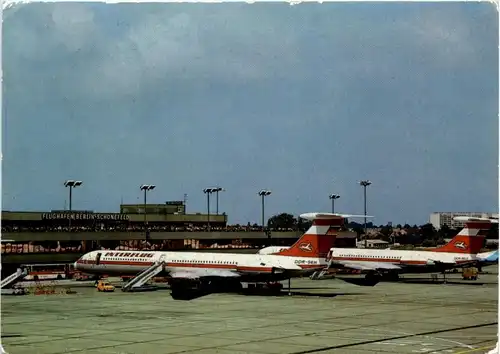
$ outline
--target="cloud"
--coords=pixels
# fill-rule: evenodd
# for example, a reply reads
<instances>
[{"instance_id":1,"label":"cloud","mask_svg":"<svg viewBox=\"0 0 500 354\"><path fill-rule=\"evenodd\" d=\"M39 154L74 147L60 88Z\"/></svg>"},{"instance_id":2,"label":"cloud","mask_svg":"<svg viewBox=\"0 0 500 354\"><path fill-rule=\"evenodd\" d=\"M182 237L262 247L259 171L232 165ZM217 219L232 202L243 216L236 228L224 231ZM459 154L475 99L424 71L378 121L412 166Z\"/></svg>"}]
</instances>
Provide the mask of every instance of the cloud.
<instances>
[{"instance_id":1,"label":"cloud","mask_svg":"<svg viewBox=\"0 0 500 354\"><path fill-rule=\"evenodd\" d=\"M196 11L188 13L181 11L172 11L168 5L159 6L160 11L150 12L138 12L138 16L125 23L116 22L116 26L121 26L118 36L109 36L109 24L94 22L93 8L80 4L36 4L43 7L44 16L38 16L34 23L51 31L37 32L33 24L8 22L6 26L14 25L9 31L20 47L13 49L24 58L34 57L39 53L49 53L63 45L67 54L81 52L80 58L75 57L76 66L85 60L85 71L81 70L81 76L75 80L81 83L82 93L93 92L97 97L123 95L132 95L144 88L166 80L198 78L202 80L215 79L227 82L235 79L250 80L264 79L271 75L284 75L295 62L296 43L288 33L274 27L274 19L262 10L259 24L253 23L253 18L245 15L242 6L220 12L209 7L206 12ZM91 60L85 55L93 51ZM44 48L39 47L38 43L44 43ZM41 61L48 59L42 55Z\"/></svg>"},{"instance_id":2,"label":"cloud","mask_svg":"<svg viewBox=\"0 0 500 354\"><path fill-rule=\"evenodd\" d=\"M340 82L347 81L356 76L384 77L390 73L399 57L407 57L407 61L425 60L432 64L452 65L458 59L462 65L465 59L477 53L468 27L444 14L425 8L414 17L396 16L386 24L378 24L378 31L370 31L370 21L366 22L365 12L353 13L347 21L341 15L333 16L336 26L326 26L325 22L315 27L314 19L319 16L315 11L328 8L335 14L339 4L320 5L307 15L300 14L300 6L291 10L287 4L260 5L230 4L199 5L187 11L173 5L157 5L154 11L135 11L138 15L125 21L115 20L124 10L109 18L109 23L95 22L94 15L95 7L82 4L67 3L63 4L36 4L45 15L29 18L37 24L15 24L11 34L20 45L13 49L24 58L38 57L40 61L47 60L47 54L62 44L68 53L84 52L73 59L77 62L84 61L85 67L75 79L84 94L94 93L96 97L111 97L119 95L132 95L146 88L162 82L174 84L176 80L194 79L228 82L239 80L244 82L274 78L291 78L314 72L315 68L304 64L313 56L320 56L315 60L332 60L333 64L324 75ZM310 41L315 35L323 53L304 50L305 41ZM110 29L115 21L119 35L109 35ZM463 19L464 13L455 9L454 16ZM112 5L138 8L143 5ZM417 58L408 56L417 48ZM35 27L42 27L49 30L36 31Z\"/></svg>"},{"instance_id":3,"label":"cloud","mask_svg":"<svg viewBox=\"0 0 500 354\"><path fill-rule=\"evenodd\" d=\"M59 6L55 6L51 14L51 18L53 23L54 42L57 44L62 44L70 52L75 52L83 48L92 44L93 39L99 33L97 33L94 21L94 13L86 5L77 3L70 7Z\"/></svg>"},{"instance_id":4,"label":"cloud","mask_svg":"<svg viewBox=\"0 0 500 354\"><path fill-rule=\"evenodd\" d=\"M10 10L4 21L4 140L5 192L16 196L16 201L3 200L11 208L44 207L61 202L63 196L53 196L48 193L34 201L31 196L67 175L86 180L88 209L113 210L121 195L135 197L136 183L157 183L158 198L188 193L195 209L205 208L200 191L207 184L220 183L230 190L223 198L234 219L245 223L257 207L241 203L259 186L274 189L274 200L269 202L269 212L288 210L298 212L329 208L327 194L342 191L342 207L348 212L359 212L362 205L356 179L369 178L375 182L369 198L381 208L376 213L380 218L407 219L418 215L424 219L429 205L451 206L465 203L457 191L464 183L477 192L466 202L472 206L496 204L496 200L485 198L498 181L493 168L497 158L498 75L497 14L488 4L303 4L292 7L286 4L138 4L116 5L75 3L27 4ZM397 202L385 202L396 195L409 202L402 209ZM474 161L474 170L467 170L465 161ZM481 122L471 130L471 119Z\"/></svg>"}]
</instances>

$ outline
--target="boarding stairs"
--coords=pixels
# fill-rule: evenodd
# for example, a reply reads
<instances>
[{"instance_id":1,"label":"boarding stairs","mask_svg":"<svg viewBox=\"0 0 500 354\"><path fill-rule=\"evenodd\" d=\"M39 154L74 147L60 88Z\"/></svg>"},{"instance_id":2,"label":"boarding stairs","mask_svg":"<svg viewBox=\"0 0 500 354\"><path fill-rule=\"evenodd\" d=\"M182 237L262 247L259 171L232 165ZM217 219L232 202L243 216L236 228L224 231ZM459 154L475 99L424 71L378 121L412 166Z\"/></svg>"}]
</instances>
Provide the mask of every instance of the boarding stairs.
<instances>
[{"instance_id":1,"label":"boarding stairs","mask_svg":"<svg viewBox=\"0 0 500 354\"><path fill-rule=\"evenodd\" d=\"M17 282L21 280L28 275L28 273L27 269L18 268L16 272L1 280L1 289L5 289L9 288Z\"/></svg>"},{"instance_id":2,"label":"boarding stairs","mask_svg":"<svg viewBox=\"0 0 500 354\"><path fill-rule=\"evenodd\" d=\"M124 285L122 287L122 291L131 291L140 289L141 287L158 274L164 270L165 261L161 260L156 262L148 268L144 270L137 275L129 281Z\"/></svg>"},{"instance_id":3,"label":"boarding stairs","mask_svg":"<svg viewBox=\"0 0 500 354\"><path fill-rule=\"evenodd\" d=\"M313 280L318 280L322 278L328 271L328 270L331 266L332 262L332 260L331 256L327 256L327 265L322 270L316 271L310 276L310 279Z\"/></svg>"},{"instance_id":4,"label":"boarding stairs","mask_svg":"<svg viewBox=\"0 0 500 354\"><path fill-rule=\"evenodd\" d=\"M329 268L325 268L319 271L315 271L310 277L310 279L314 280L318 280L320 279L327 273L328 269Z\"/></svg>"}]
</instances>

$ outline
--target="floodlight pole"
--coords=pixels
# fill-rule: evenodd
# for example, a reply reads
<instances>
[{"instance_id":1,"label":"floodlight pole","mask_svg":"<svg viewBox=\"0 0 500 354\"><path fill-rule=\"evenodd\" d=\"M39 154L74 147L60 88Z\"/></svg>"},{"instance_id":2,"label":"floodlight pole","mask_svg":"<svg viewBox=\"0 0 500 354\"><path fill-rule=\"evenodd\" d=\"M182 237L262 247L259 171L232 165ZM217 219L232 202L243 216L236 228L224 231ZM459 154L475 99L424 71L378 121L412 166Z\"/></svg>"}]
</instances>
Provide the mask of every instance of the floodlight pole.
<instances>
[{"instance_id":1,"label":"floodlight pole","mask_svg":"<svg viewBox=\"0 0 500 354\"><path fill-rule=\"evenodd\" d=\"M208 229L210 232L210 194L213 192L208 192L207 195L207 215L208 215L207 217Z\"/></svg>"},{"instance_id":2,"label":"floodlight pole","mask_svg":"<svg viewBox=\"0 0 500 354\"><path fill-rule=\"evenodd\" d=\"M332 213L336 212L335 211L335 199L339 199L340 197L341 196L334 194L330 194L332 195L329 195L330 200L331 198L332 204Z\"/></svg>"},{"instance_id":3,"label":"floodlight pole","mask_svg":"<svg viewBox=\"0 0 500 354\"><path fill-rule=\"evenodd\" d=\"M371 181L367 180L363 180L358 183L364 188L364 230L365 236L364 247L367 248L367 218L366 220L367 211L366 190L367 186L371 185L372 183Z\"/></svg>"},{"instance_id":4,"label":"floodlight pole","mask_svg":"<svg viewBox=\"0 0 500 354\"><path fill-rule=\"evenodd\" d=\"M211 230L210 225L210 194L216 191L216 188L207 188L203 189L203 191L207 196L207 223L208 231L210 231Z\"/></svg>"},{"instance_id":5,"label":"floodlight pole","mask_svg":"<svg viewBox=\"0 0 500 354\"><path fill-rule=\"evenodd\" d=\"M261 217L263 229L265 229L265 196L264 194L261 196L262 200L262 205L261 209L262 215Z\"/></svg>"},{"instance_id":6,"label":"floodlight pole","mask_svg":"<svg viewBox=\"0 0 500 354\"><path fill-rule=\"evenodd\" d=\"M147 189L145 188L143 189L144 193L143 204L144 204L143 209L144 207L144 222L145 232L147 229Z\"/></svg>"},{"instance_id":7,"label":"floodlight pole","mask_svg":"<svg viewBox=\"0 0 500 354\"><path fill-rule=\"evenodd\" d=\"M262 215L261 216L261 220L263 229L264 231L266 227L265 224L265 197L270 195L272 191L263 189L264 190L259 191L257 195L261 196L261 211Z\"/></svg>"},{"instance_id":8,"label":"floodlight pole","mask_svg":"<svg viewBox=\"0 0 500 354\"><path fill-rule=\"evenodd\" d=\"M219 192L225 191L225 189L221 187L217 187L212 189L216 194L216 215L219 215Z\"/></svg>"},{"instance_id":9,"label":"floodlight pole","mask_svg":"<svg viewBox=\"0 0 500 354\"><path fill-rule=\"evenodd\" d=\"M71 231L71 227L72 199L72 189L76 187L80 186L84 183L82 181L76 180L67 180L64 182L64 186L69 188L69 227Z\"/></svg>"},{"instance_id":10,"label":"floodlight pole","mask_svg":"<svg viewBox=\"0 0 500 354\"><path fill-rule=\"evenodd\" d=\"M147 240L148 230L147 211L147 192L152 190L157 186L150 184L144 184L140 186L140 190L143 190L144 192L144 227L146 238Z\"/></svg>"},{"instance_id":11,"label":"floodlight pole","mask_svg":"<svg viewBox=\"0 0 500 354\"><path fill-rule=\"evenodd\" d=\"M72 209L72 186L69 186L69 210L71 213Z\"/></svg>"}]
</instances>

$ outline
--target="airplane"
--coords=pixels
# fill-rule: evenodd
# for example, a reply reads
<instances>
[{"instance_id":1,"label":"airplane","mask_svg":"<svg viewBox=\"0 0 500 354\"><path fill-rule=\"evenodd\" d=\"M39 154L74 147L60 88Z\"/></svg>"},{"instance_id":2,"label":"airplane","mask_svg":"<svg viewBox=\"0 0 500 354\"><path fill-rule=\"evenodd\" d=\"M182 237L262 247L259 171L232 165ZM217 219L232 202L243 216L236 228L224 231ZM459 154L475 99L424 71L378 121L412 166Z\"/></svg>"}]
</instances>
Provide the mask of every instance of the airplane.
<instances>
[{"instance_id":1,"label":"airplane","mask_svg":"<svg viewBox=\"0 0 500 354\"><path fill-rule=\"evenodd\" d=\"M480 272L482 271L482 267L488 266L491 265L498 264L499 254L499 250L494 250L496 251L492 251L480 253L477 254L477 267Z\"/></svg>"},{"instance_id":2,"label":"airplane","mask_svg":"<svg viewBox=\"0 0 500 354\"><path fill-rule=\"evenodd\" d=\"M328 254L329 268L349 268L367 272L367 278L377 283L383 275L393 278L397 278L402 273L423 273L439 271L444 273L445 270L476 264L479 259L477 254L483 246L485 237L492 223L498 223L498 219L481 218L462 216L458 216L453 219L465 222L465 227L448 243L440 247L423 251L345 248L332 248Z\"/></svg>"},{"instance_id":3,"label":"airplane","mask_svg":"<svg viewBox=\"0 0 500 354\"><path fill-rule=\"evenodd\" d=\"M104 250L93 251L84 255L74 263L74 268L84 273L96 275L102 274L133 275L137 276L129 282L150 271L153 275L153 267L161 265L161 272L167 275L171 290L171 296L175 299L191 299L215 292L226 291L239 291L242 287L242 283L267 283L269 288L281 291L283 286L279 281L288 280L289 290L291 278L310 275L319 270L324 269L327 264L326 256L333 245L337 231L347 217L365 217L365 215L349 215L333 213L306 213L299 216L304 219L312 220L312 225L291 247L270 255L196 252L134 251Z\"/></svg>"}]
</instances>

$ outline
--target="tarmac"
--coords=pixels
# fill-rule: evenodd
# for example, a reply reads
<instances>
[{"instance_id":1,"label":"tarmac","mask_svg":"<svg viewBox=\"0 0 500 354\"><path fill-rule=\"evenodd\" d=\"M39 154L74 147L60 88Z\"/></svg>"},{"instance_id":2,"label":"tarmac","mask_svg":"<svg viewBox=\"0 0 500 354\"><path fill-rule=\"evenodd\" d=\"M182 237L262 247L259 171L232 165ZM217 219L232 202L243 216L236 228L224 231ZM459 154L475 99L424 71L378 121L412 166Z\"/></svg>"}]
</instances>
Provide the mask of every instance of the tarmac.
<instances>
[{"instance_id":1,"label":"tarmac","mask_svg":"<svg viewBox=\"0 0 500 354\"><path fill-rule=\"evenodd\" d=\"M360 353L486 353L496 346L498 329L498 267L489 267L495 274L484 274L476 281L455 281L460 274L448 276L451 281L444 285L415 281L411 283L380 283L374 287L357 286L334 279L315 280L303 279L292 280L292 297L285 292L282 296L225 294L214 294L189 301L172 300L169 290L135 293L127 293L117 289L112 293L100 293L89 283L68 282L58 288L70 287L76 294L1 296L2 345L8 354L118 353L157 354L169 353L224 354L253 353Z\"/></svg>"}]
</instances>

